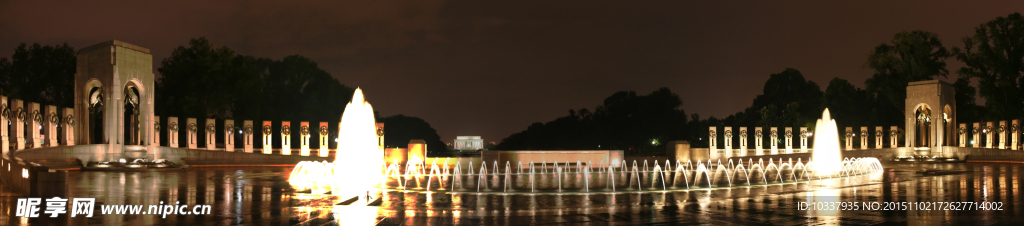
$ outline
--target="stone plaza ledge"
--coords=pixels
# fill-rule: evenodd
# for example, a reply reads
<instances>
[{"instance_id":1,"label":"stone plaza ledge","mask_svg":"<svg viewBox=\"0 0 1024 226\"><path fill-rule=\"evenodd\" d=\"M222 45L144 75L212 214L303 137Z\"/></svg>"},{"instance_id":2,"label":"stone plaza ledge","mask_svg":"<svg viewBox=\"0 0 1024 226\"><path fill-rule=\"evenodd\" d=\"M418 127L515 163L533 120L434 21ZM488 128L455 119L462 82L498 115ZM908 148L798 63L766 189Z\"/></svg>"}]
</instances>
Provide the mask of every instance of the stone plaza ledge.
<instances>
[{"instance_id":1,"label":"stone plaza ledge","mask_svg":"<svg viewBox=\"0 0 1024 226\"><path fill-rule=\"evenodd\" d=\"M83 163L108 158L110 154L106 153L106 144L80 145L34 148L8 152L0 160L0 182L9 187L16 193L28 196L41 197L66 196L68 171L81 169ZM301 161L329 161L329 157L234 152L180 148L158 147L153 153L146 152L144 157L148 159L164 159L181 165L198 166L256 166L279 165L294 165Z\"/></svg>"},{"instance_id":2,"label":"stone plaza ledge","mask_svg":"<svg viewBox=\"0 0 1024 226\"><path fill-rule=\"evenodd\" d=\"M245 165L294 165L301 161L330 161L328 157L288 155L238 152L230 152L215 150L175 148L161 146L152 151L140 156L150 160L163 159L181 165L199 166L210 165L236 166ZM116 156L112 157L104 151L107 145L103 144L83 145L48 147L22 150L14 152L14 156L23 160L58 169L81 167L81 163L105 161L103 159L120 159ZM80 161L75 164L75 160Z\"/></svg>"}]
</instances>

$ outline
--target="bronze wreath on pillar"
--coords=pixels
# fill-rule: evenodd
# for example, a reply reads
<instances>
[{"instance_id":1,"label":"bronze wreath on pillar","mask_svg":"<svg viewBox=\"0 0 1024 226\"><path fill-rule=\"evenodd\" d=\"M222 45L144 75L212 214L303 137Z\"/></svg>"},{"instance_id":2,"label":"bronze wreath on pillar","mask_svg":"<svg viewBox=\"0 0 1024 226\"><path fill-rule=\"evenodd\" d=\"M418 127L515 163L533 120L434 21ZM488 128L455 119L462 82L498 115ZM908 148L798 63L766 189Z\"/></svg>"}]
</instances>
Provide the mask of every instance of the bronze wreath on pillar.
<instances>
[{"instance_id":1,"label":"bronze wreath on pillar","mask_svg":"<svg viewBox=\"0 0 1024 226\"><path fill-rule=\"evenodd\" d=\"M229 134L233 132L234 126L231 124L229 124L225 126L225 132Z\"/></svg>"},{"instance_id":2,"label":"bronze wreath on pillar","mask_svg":"<svg viewBox=\"0 0 1024 226\"><path fill-rule=\"evenodd\" d=\"M300 127L300 132L303 136L308 135L309 135L309 127L305 125L304 125Z\"/></svg>"},{"instance_id":3,"label":"bronze wreath on pillar","mask_svg":"<svg viewBox=\"0 0 1024 226\"><path fill-rule=\"evenodd\" d=\"M253 133L252 126L250 125L245 125L244 130L243 128L243 133L246 135L252 135Z\"/></svg>"},{"instance_id":4,"label":"bronze wreath on pillar","mask_svg":"<svg viewBox=\"0 0 1024 226\"><path fill-rule=\"evenodd\" d=\"M283 125L281 129L281 133L284 134L290 135L290 125Z\"/></svg>"},{"instance_id":5,"label":"bronze wreath on pillar","mask_svg":"<svg viewBox=\"0 0 1024 226\"><path fill-rule=\"evenodd\" d=\"M187 130L190 132L195 133L197 130L197 125L195 123L191 123L187 126Z\"/></svg>"},{"instance_id":6,"label":"bronze wreath on pillar","mask_svg":"<svg viewBox=\"0 0 1024 226\"><path fill-rule=\"evenodd\" d=\"M319 129L319 134L324 136L328 135L328 128L325 126L321 126Z\"/></svg>"},{"instance_id":7,"label":"bronze wreath on pillar","mask_svg":"<svg viewBox=\"0 0 1024 226\"><path fill-rule=\"evenodd\" d=\"M37 123L37 124L42 123L43 119L43 115L37 110L34 110L36 111L33 111L33 121Z\"/></svg>"},{"instance_id":8,"label":"bronze wreath on pillar","mask_svg":"<svg viewBox=\"0 0 1024 226\"><path fill-rule=\"evenodd\" d=\"M178 129L178 124L175 122L171 122L169 126L170 131L175 132L177 132L179 128Z\"/></svg>"},{"instance_id":9,"label":"bronze wreath on pillar","mask_svg":"<svg viewBox=\"0 0 1024 226\"><path fill-rule=\"evenodd\" d=\"M263 131L264 135L268 135L267 136L271 135L272 132L271 127L270 125L264 125L263 127Z\"/></svg>"},{"instance_id":10,"label":"bronze wreath on pillar","mask_svg":"<svg viewBox=\"0 0 1024 226\"><path fill-rule=\"evenodd\" d=\"M66 116L65 121L68 126L74 126L75 122L73 115L70 115L70 114Z\"/></svg>"}]
</instances>

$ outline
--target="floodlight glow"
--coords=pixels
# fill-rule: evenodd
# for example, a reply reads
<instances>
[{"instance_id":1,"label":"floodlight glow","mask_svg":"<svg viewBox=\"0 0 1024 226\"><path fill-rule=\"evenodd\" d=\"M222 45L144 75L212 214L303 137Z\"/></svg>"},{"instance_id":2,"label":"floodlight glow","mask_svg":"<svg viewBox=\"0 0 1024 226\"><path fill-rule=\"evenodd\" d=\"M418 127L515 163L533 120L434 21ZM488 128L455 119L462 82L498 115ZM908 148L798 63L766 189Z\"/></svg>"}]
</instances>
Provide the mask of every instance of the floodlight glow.
<instances>
[{"instance_id":1,"label":"floodlight glow","mask_svg":"<svg viewBox=\"0 0 1024 226\"><path fill-rule=\"evenodd\" d=\"M812 154L812 159L815 163L815 171L820 175L830 175L839 170L842 160L841 153L839 147L838 130L835 120L831 118L830 114L827 108L823 112L822 118L816 121L815 132L821 135L814 137L815 148Z\"/></svg>"}]
</instances>

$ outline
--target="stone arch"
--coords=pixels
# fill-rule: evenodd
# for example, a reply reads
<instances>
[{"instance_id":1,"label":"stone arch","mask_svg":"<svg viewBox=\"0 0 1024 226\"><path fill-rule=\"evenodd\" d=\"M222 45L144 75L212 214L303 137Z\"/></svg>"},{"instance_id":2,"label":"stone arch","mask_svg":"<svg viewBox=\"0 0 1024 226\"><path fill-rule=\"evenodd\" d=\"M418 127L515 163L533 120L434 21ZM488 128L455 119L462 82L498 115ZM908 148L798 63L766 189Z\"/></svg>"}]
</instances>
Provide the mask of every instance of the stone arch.
<instances>
[{"instance_id":1,"label":"stone arch","mask_svg":"<svg viewBox=\"0 0 1024 226\"><path fill-rule=\"evenodd\" d=\"M122 107L118 113L121 116L119 122L119 128L123 133L123 144L128 145L147 145L151 126L149 122L152 114L150 95L147 88L136 77L128 80L122 88L121 96L123 101L120 103Z\"/></svg>"},{"instance_id":2,"label":"stone arch","mask_svg":"<svg viewBox=\"0 0 1024 226\"><path fill-rule=\"evenodd\" d=\"M87 111L81 126L84 130L83 136L86 137L85 143L90 144L95 144L106 143L107 139L104 125L106 121L105 117L105 107L108 97L105 96L105 88L100 80L94 78L87 81L83 88L83 100L86 105Z\"/></svg>"},{"instance_id":3,"label":"stone arch","mask_svg":"<svg viewBox=\"0 0 1024 226\"><path fill-rule=\"evenodd\" d=\"M919 103L913 108L914 116L914 126L915 134L920 134L915 137L913 143L915 147L929 147L933 146L935 140L932 140L930 135L934 129L932 125L933 121L939 119L932 119L933 110L931 106L923 103Z\"/></svg>"},{"instance_id":4,"label":"stone arch","mask_svg":"<svg viewBox=\"0 0 1024 226\"><path fill-rule=\"evenodd\" d=\"M944 135L941 141L940 146L954 146L958 143L956 142L957 136L957 127L955 119L955 112L953 111L953 107L948 104L943 106L942 113L942 119Z\"/></svg>"}]
</instances>

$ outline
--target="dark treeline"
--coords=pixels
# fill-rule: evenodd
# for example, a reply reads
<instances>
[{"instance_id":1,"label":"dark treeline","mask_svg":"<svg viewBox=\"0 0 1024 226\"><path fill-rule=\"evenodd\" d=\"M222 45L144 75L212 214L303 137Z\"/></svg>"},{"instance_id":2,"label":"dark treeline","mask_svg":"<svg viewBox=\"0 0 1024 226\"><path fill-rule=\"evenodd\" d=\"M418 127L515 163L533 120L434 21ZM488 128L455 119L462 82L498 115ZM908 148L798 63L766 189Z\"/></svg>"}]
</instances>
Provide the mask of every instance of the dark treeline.
<instances>
[{"instance_id":1,"label":"dark treeline","mask_svg":"<svg viewBox=\"0 0 1024 226\"><path fill-rule=\"evenodd\" d=\"M311 133L316 135L319 121L330 122L330 134L337 136L337 122L354 92L354 88L346 86L318 66L313 60L297 55L290 56L277 60L238 54L226 47L215 47L204 37L189 40L189 45L176 47L170 57L162 60L158 69L160 76L155 83L155 114L162 117L161 123L163 128L167 128L167 117L176 115L183 124L186 117L197 118L198 124L204 124L206 118L218 118L217 128L225 127L223 119L235 119L235 129L242 130L242 120L254 120L254 131L258 133L263 120L273 121L274 145L279 146L280 122L286 120L292 123L292 143L298 144L299 121L309 121ZM76 50L68 45L50 46L20 44L11 58L0 58L0 93L11 99L17 99L62 107L72 107L74 96L74 76L76 69ZM382 117L378 115L378 120L386 123L386 133L400 135L390 139L392 146L404 147L398 139L422 139L426 140L432 152L446 149L436 132L422 119L401 115ZM199 143L205 142L205 130L200 130ZM162 133L162 143L166 144L166 133Z\"/></svg>"},{"instance_id":2,"label":"dark treeline","mask_svg":"<svg viewBox=\"0 0 1024 226\"><path fill-rule=\"evenodd\" d=\"M0 57L0 95L6 96L10 99L21 99L27 102L35 102L45 105L55 105L62 108L72 106L74 97L74 75L76 71L76 50L66 44L55 46L43 46L37 43L29 45L23 43L16 47L13 54L10 58Z\"/></svg>"},{"instance_id":3,"label":"dark treeline","mask_svg":"<svg viewBox=\"0 0 1024 226\"><path fill-rule=\"evenodd\" d=\"M647 150L660 145L662 141L692 138L683 136L691 133L686 133L679 129L687 126L687 116L681 108L682 102L677 94L673 93L667 88L662 88L646 95L639 95L631 91L618 92L605 99L603 105L597 106L593 112L587 109L569 110L569 115L544 124L538 122L529 126L526 131L514 134L503 140L496 148L503 150L524 149L528 150L547 149L604 149Z\"/></svg>"},{"instance_id":4,"label":"dark treeline","mask_svg":"<svg viewBox=\"0 0 1024 226\"><path fill-rule=\"evenodd\" d=\"M329 135L337 137L337 125L346 105L352 98L354 88L343 85L310 59L298 55L286 56L281 61L238 54L226 47L215 48L206 38L191 39L188 47L181 46L174 50L171 57L163 60L158 70L162 76L157 82L156 113L163 116L177 116L182 117L251 119L258 125L262 120L274 121L272 130L276 135L280 130L280 121L288 120L292 123L293 143L297 143L299 121L308 121L314 125L321 121L329 122ZM435 130L422 119L400 115L383 118L376 111L378 122L385 123L385 138L389 147L405 147L411 139L425 139L431 152L446 149ZM316 126L311 126L311 133L317 133ZM395 134L394 138L389 138L388 134ZM242 124L236 121L236 128ZM275 146L281 142L275 139Z\"/></svg>"},{"instance_id":5,"label":"dark treeline","mask_svg":"<svg viewBox=\"0 0 1024 226\"><path fill-rule=\"evenodd\" d=\"M568 115L546 123L533 123L524 131L509 136L498 145L500 149L621 149L629 152L664 151L663 144L673 140L686 140L696 147L707 147L708 128L712 126L755 127L808 127L812 130L823 109L828 108L839 127L882 126L903 126L907 84L911 82L947 78L949 73L945 61L951 57L967 64L959 70L954 85L956 93L957 122L966 123L988 120L1008 120L1024 118L1024 19L1018 12L982 24L975 28L975 34L962 38L963 47L946 48L934 33L919 30L896 33L890 43L877 45L867 57L864 65L875 72L864 83L864 89L859 88L849 81L839 78L831 79L823 91L817 83L808 80L796 69L788 68L779 73L769 75L761 94L754 99L750 107L724 118L701 118L696 113L687 117L681 107L683 101L665 87L645 96L637 96L633 91L623 91L612 95L591 114L587 109L570 110ZM984 106L979 106L975 100L978 94L986 100ZM976 81L978 88L971 86ZM937 105L932 110L941 110Z\"/></svg>"}]
</instances>

